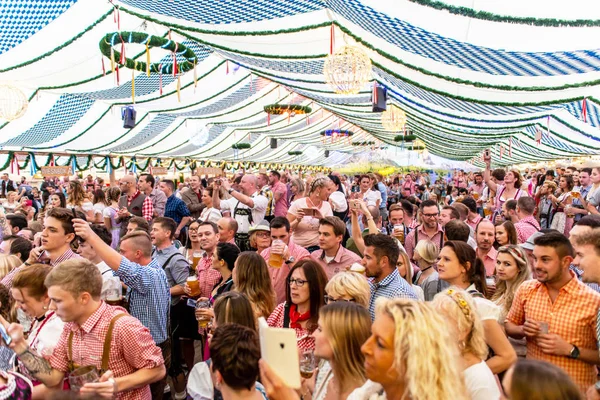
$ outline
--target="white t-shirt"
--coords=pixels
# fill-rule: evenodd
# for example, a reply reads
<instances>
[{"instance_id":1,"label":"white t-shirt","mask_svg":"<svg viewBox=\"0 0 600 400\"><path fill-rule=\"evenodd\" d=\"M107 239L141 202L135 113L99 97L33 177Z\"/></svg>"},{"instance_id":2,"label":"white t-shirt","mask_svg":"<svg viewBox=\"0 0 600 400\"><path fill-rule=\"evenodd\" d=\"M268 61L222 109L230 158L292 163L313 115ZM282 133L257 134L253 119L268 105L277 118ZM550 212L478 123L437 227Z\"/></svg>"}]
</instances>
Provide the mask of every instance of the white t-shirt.
<instances>
[{"instance_id":1,"label":"white t-shirt","mask_svg":"<svg viewBox=\"0 0 600 400\"><path fill-rule=\"evenodd\" d=\"M249 209L251 208L236 199L237 198L232 197L229 199L220 201L220 209L225 211L230 212L231 217L237 221L238 225L238 233L248 233L250 226L249 218L242 215L235 215L235 209ZM264 196L259 194L259 192L255 192L251 197L254 203L254 206L251 210L252 218L252 225L257 225L264 219L267 206L269 200Z\"/></svg>"},{"instance_id":2,"label":"white t-shirt","mask_svg":"<svg viewBox=\"0 0 600 400\"><path fill-rule=\"evenodd\" d=\"M202 211L199 219L205 222L207 221L217 223L220 218L221 220L222 216L222 215L220 211L215 208L211 207L212 208L204 208Z\"/></svg>"},{"instance_id":3,"label":"white t-shirt","mask_svg":"<svg viewBox=\"0 0 600 400\"><path fill-rule=\"evenodd\" d=\"M101 274L103 279L103 284L108 278L113 276L113 270L103 261L99 262L101 263L96 264Z\"/></svg>"},{"instance_id":4,"label":"white t-shirt","mask_svg":"<svg viewBox=\"0 0 600 400\"><path fill-rule=\"evenodd\" d=\"M103 215L104 209L107 207L103 204L101 203L97 203L93 205L93 207L95 214L99 214Z\"/></svg>"},{"instance_id":5,"label":"white t-shirt","mask_svg":"<svg viewBox=\"0 0 600 400\"><path fill-rule=\"evenodd\" d=\"M498 400L501 396L498 383L490 369L484 361L482 361L466 369L464 372L465 383L471 400Z\"/></svg>"},{"instance_id":6,"label":"white t-shirt","mask_svg":"<svg viewBox=\"0 0 600 400\"><path fill-rule=\"evenodd\" d=\"M377 190L373 190L369 189L363 196L363 200L366 204L368 206L377 206L377 201L379 201L381 207L381 199L382 201L381 193Z\"/></svg>"},{"instance_id":7,"label":"white t-shirt","mask_svg":"<svg viewBox=\"0 0 600 400\"><path fill-rule=\"evenodd\" d=\"M338 212L345 212L348 208L348 206L345 195L341 192L337 191L330 193L329 199L332 206L333 211Z\"/></svg>"}]
</instances>

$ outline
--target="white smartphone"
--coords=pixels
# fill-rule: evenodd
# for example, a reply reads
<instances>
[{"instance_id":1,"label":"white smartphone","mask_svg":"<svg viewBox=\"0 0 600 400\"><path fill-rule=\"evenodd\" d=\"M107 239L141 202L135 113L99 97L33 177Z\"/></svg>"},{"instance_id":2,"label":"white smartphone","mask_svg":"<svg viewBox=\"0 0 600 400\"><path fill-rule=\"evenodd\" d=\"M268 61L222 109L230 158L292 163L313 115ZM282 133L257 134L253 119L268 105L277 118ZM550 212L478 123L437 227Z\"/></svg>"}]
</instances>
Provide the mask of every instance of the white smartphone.
<instances>
[{"instance_id":1,"label":"white smartphone","mask_svg":"<svg viewBox=\"0 0 600 400\"><path fill-rule=\"evenodd\" d=\"M269 327L265 319L262 317L258 319L261 356L277 374L283 380L286 385L294 389L300 389L301 386L298 350L295 331L292 329Z\"/></svg>"}]
</instances>

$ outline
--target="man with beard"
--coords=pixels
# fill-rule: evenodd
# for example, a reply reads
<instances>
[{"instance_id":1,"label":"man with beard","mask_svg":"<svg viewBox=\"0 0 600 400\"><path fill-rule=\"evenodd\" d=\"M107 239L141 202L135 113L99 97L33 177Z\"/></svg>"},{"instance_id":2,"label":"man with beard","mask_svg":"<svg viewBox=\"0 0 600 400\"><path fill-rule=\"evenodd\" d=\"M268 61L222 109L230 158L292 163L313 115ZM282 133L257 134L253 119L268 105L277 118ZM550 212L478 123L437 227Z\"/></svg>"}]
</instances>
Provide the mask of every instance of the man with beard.
<instances>
[{"instance_id":1,"label":"man with beard","mask_svg":"<svg viewBox=\"0 0 600 400\"><path fill-rule=\"evenodd\" d=\"M413 260L414 249L420 240L429 240L433 242L439 250L442 248L443 242L443 227L438 223L439 213L439 206L434 200L426 200L421 203L420 210L423 223L418 226L406 237L405 244L406 251L410 259Z\"/></svg>"},{"instance_id":2,"label":"man with beard","mask_svg":"<svg viewBox=\"0 0 600 400\"><path fill-rule=\"evenodd\" d=\"M517 290L505 324L506 331L509 336L518 339L525 337L527 341L527 358L547 361L563 369L584 392L597 380L596 364L600 363L595 324L600 303L600 295L578 280L569 268L573 260L574 250L568 239L558 232L549 232L535 239L533 252L537 279L524 282Z\"/></svg>"},{"instance_id":3,"label":"man with beard","mask_svg":"<svg viewBox=\"0 0 600 400\"><path fill-rule=\"evenodd\" d=\"M495 239L495 228L492 222L488 220L481 220L477 227L476 227L477 257L483 261L485 268L487 277L495 275L495 270L497 254L497 250L493 246Z\"/></svg>"},{"instance_id":4,"label":"man with beard","mask_svg":"<svg viewBox=\"0 0 600 400\"><path fill-rule=\"evenodd\" d=\"M196 269L196 273L200 287L200 297L210 298L212 289L218 282L221 277L218 271L212 268L212 257L216 247L219 242L219 231L217 225L209 221L200 223L196 232L192 232L190 229L190 237L193 235L197 235L200 242L200 246L203 251L202 256L197 265Z\"/></svg>"}]
</instances>

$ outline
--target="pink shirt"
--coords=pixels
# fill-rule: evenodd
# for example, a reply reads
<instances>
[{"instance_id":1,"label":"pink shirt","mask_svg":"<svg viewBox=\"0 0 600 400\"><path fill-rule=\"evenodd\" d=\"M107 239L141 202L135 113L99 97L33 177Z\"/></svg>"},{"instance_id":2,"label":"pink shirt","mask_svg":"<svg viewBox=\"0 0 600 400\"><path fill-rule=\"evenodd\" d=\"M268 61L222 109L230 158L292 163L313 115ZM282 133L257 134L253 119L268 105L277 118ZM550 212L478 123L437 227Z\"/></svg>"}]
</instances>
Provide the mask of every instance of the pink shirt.
<instances>
[{"instance_id":1,"label":"pink shirt","mask_svg":"<svg viewBox=\"0 0 600 400\"><path fill-rule=\"evenodd\" d=\"M319 227L319 219L311 216L305 216L298 224L292 234L292 238L297 245L307 248L311 246L317 246L319 237L318 229ZM296 217L298 210L309 207L307 203L308 198L306 197L293 201L288 212ZM320 210L323 217L329 216L333 216L333 212L331 206L328 201L323 201Z\"/></svg>"},{"instance_id":2,"label":"pink shirt","mask_svg":"<svg viewBox=\"0 0 600 400\"><path fill-rule=\"evenodd\" d=\"M276 193L281 193L280 199L276 201L275 206L275 216L286 217L288 210L289 206L287 198L287 186L281 182L277 182L276 184L271 187L271 191L275 194Z\"/></svg>"},{"instance_id":3,"label":"pink shirt","mask_svg":"<svg viewBox=\"0 0 600 400\"><path fill-rule=\"evenodd\" d=\"M529 216L522 219L518 222L514 224L517 234L518 243L521 244L525 243L532 235L540 230L540 226L537 220L533 216Z\"/></svg>"},{"instance_id":4,"label":"pink shirt","mask_svg":"<svg viewBox=\"0 0 600 400\"><path fill-rule=\"evenodd\" d=\"M483 262L485 267L486 273L486 277L492 276L495 275L496 261L498 252L493 246L486 255L482 257L477 249L477 256L482 259Z\"/></svg>"},{"instance_id":5,"label":"pink shirt","mask_svg":"<svg viewBox=\"0 0 600 400\"><path fill-rule=\"evenodd\" d=\"M465 221L467 224L468 225L474 229L476 229L477 225L483 218L479 215L477 215L474 220L468 219Z\"/></svg>"},{"instance_id":6,"label":"pink shirt","mask_svg":"<svg viewBox=\"0 0 600 400\"><path fill-rule=\"evenodd\" d=\"M321 265L326 273L329 280L330 279L339 272L345 271L347 267L351 266L355 262L361 263L361 259L358 255L340 245L335 257L329 262L325 259L325 254L323 250L318 250L312 253L311 257Z\"/></svg>"},{"instance_id":7,"label":"pink shirt","mask_svg":"<svg viewBox=\"0 0 600 400\"><path fill-rule=\"evenodd\" d=\"M285 302L287 281L286 280L292 266L292 264L285 264L285 262L281 268L276 268L268 267L272 284L276 294L278 304L284 302ZM288 246L289 253L294 258L296 262L302 259L310 256L310 253L304 248L293 243L294 242L290 239ZM261 256L268 262L270 256L271 246L261 252Z\"/></svg>"}]
</instances>

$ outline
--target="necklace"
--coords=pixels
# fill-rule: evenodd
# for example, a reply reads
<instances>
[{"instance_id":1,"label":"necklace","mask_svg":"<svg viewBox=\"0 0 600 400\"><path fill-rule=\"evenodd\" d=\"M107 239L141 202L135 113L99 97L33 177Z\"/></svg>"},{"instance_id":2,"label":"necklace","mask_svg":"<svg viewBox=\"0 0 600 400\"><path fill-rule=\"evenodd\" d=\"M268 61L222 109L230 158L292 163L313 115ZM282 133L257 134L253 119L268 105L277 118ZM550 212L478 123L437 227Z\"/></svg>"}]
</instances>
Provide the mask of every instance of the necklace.
<instances>
[{"instance_id":1,"label":"necklace","mask_svg":"<svg viewBox=\"0 0 600 400\"><path fill-rule=\"evenodd\" d=\"M421 270L421 274L422 273L432 268L434 266L432 265L426 268Z\"/></svg>"},{"instance_id":2,"label":"necklace","mask_svg":"<svg viewBox=\"0 0 600 400\"><path fill-rule=\"evenodd\" d=\"M323 201L321 199L319 202L319 206L316 205L310 197L307 198L307 199L312 205L314 207L318 209L322 206Z\"/></svg>"}]
</instances>

